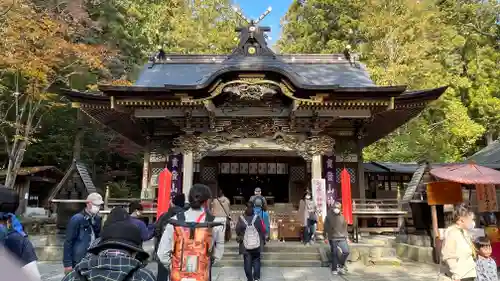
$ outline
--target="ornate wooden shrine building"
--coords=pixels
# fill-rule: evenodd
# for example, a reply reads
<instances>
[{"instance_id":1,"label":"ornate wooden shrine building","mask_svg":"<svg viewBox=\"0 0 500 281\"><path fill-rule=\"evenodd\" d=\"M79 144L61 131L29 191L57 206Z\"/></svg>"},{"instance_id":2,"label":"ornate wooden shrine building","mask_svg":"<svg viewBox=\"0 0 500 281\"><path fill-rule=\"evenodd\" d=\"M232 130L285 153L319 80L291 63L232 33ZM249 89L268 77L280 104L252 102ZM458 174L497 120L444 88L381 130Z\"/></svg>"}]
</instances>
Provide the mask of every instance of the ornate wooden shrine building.
<instances>
[{"instance_id":1,"label":"ornate wooden shrine building","mask_svg":"<svg viewBox=\"0 0 500 281\"><path fill-rule=\"evenodd\" d=\"M408 91L406 86L376 86L364 66L343 54L323 55L293 54L276 54L268 47L264 35L269 29L250 22L248 26L239 29L239 44L229 55L170 55L161 51L147 63L134 86L99 85L100 94L91 94L72 91L64 92L74 105L94 119L112 129L131 142L144 148L144 163L143 198L154 199L157 174L167 164L173 172L173 190L187 192L194 181L206 183L215 191L220 188L234 200L243 199L253 193L253 187L261 187L264 194L279 202L297 202L309 186L311 178L326 178L329 195L338 187L340 169L346 167L350 173L354 198L365 198L362 149L385 136L421 112L429 102L436 100L447 88Z\"/></svg>"}]
</instances>

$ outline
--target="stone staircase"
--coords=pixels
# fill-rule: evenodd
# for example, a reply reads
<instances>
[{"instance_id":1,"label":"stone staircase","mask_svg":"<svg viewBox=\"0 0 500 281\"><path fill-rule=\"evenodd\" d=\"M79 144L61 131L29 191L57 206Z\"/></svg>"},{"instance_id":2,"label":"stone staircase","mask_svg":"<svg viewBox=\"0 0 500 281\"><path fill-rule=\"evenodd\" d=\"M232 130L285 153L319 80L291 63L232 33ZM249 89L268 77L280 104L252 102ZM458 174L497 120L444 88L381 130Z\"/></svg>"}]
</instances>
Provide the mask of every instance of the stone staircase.
<instances>
[{"instance_id":1,"label":"stone staircase","mask_svg":"<svg viewBox=\"0 0 500 281\"><path fill-rule=\"evenodd\" d=\"M394 248L395 244L395 238L384 236L373 236L371 237L361 238L359 243L353 243L349 245L350 249L350 254L348 258L348 262L360 262L367 266L382 265L400 266L402 262L397 255L396 249ZM320 252L322 257L323 266L327 266L331 260L330 247L325 245L326 246L320 248Z\"/></svg>"},{"instance_id":2,"label":"stone staircase","mask_svg":"<svg viewBox=\"0 0 500 281\"><path fill-rule=\"evenodd\" d=\"M331 258L329 245L319 242L310 246L305 246L298 242L284 242L270 241L265 247L262 257L262 266L269 267L325 267L329 266ZM395 238L381 236L360 239L360 243L354 243L350 244L350 254L348 258L350 262L362 263L367 266L374 265L387 265L398 266L402 263L397 254ZM53 234L49 235L30 237L33 243L40 261L47 262L61 262L63 254L63 246L64 236ZM237 242L230 242L225 245L225 249L223 259L214 266L219 267L238 267L243 266L243 257L239 254ZM153 250L153 242L149 241L143 244L146 251L151 253Z\"/></svg>"},{"instance_id":3,"label":"stone staircase","mask_svg":"<svg viewBox=\"0 0 500 281\"><path fill-rule=\"evenodd\" d=\"M284 242L271 241L266 244L262 258L262 266L271 267L319 267L323 266L324 262L321 257L320 251L321 245L317 244L318 245L305 246L298 242L290 242L282 243ZM239 255L238 244L234 242L226 244L223 258L219 263L214 266L218 267L238 267L243 266L243 257Z\"/></svg>"}]
</instances>

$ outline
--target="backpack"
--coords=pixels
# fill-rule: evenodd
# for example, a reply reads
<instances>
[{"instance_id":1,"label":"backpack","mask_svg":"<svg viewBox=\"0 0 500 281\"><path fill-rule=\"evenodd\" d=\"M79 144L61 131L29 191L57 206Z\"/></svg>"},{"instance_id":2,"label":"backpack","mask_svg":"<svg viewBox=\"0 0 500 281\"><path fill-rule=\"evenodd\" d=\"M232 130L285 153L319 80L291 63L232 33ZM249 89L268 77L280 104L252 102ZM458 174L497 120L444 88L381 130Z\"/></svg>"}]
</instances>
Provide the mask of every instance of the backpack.
<instances>
[{"instance_id":1,"label":"backpack","mask_svg":"<svg viewBox=\"0 0 500 281\"><path fill-rule=\"evenodd\" d=\"M215 217L207 212L202 213L195 222L185 222L185 212L177 214L177 220L170 220L169 223L174 227L173 238L174 247L172 253L172 263L170 274L170 281L177 281L186 280L193 281L209 281L212 255L212 228L216 226L221 226L224 224L214 222ZM200 221L204 218L204 222Z\"/></svg>"},{"instance_id":2,"label":"backpack","mask_svg":"<svg viewBox=\"0 0 500 281\"><path fill-rule=\"evenodd\" d=\"M134 274L139 271L143 267L140 265L138 265L130 271L128 273L123 279L120 280L124 281L127 281L134 280ZM74 279L76 281L78 277L79 281L89 281L89 279L85 276L80 273L82 272L75 271L76 275Z\"/></svg>"},{"instance_id":3,"label":"backpack","mask_svg":"<svg viewBox=\"0 0 500 281\"><path fill-rule=\"evenodd\" d=\"M254 225L257 218L257 217L258 216L254 215L250 224L246 221L244 217L242 215L241 218L246 226L243 239L243 244L246 250L254 250L259 248L261 243L260 238L260 236L257 230Z\"/></svg>"}]
</instances>

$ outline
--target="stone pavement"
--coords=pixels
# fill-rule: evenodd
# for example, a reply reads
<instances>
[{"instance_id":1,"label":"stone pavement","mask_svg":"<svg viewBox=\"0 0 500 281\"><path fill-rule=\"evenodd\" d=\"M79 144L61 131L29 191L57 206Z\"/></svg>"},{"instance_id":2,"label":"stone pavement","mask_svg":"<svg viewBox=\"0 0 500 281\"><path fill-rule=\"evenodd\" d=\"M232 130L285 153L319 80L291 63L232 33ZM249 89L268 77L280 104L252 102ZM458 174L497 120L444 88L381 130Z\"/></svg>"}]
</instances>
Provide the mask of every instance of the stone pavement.
<instances>
[{"instance_id":1,"label":"stone pavement","mask_svg":"<svg viewBox=\"0 0 500 281\"><path fill-rule=\"evenodd\" d=\"M361 263L349 264L349 274L342 276L332 276L328 268L262 268L262 281L365 281L409 281L436 280L437 274L436 267L431 265L411 263L404 263L402 267L384 266L365 266ZM224 267L220 268L214 268L214 281L246 281L242 268L230 267ZM42 281L60 281L63 277L62 268L62 264L46 263L41 263L39 266L42 276ZM156 264L152 263L147 266L154 271L156 271Z\"/></svg>"}]
</instances>

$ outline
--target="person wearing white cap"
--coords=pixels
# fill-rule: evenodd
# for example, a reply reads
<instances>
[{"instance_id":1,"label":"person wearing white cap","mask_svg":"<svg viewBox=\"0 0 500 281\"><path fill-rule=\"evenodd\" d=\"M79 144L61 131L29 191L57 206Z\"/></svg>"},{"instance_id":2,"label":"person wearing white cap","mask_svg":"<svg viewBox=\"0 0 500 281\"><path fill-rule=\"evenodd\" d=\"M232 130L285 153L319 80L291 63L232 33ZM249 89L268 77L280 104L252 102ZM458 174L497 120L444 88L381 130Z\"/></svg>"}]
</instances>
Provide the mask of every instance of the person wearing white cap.
<instances>
[{"instance_id":1,"label":"person wearing white cap","mask_svg":"<svg viewBox=\"0 0 500 281\"><path fill-rule=\"evenodd\" d=\"M102 196L97 193L90 193L86 200L86 206L84 210L74 215L70 220L66 229L66 236L64 244L63 264L65 273L71 272L73 268L85 255L89 247L95 239L99 237L101 228L101 219L99 215L99 211L104 202Z\"/></svg>"}]
</instances>

